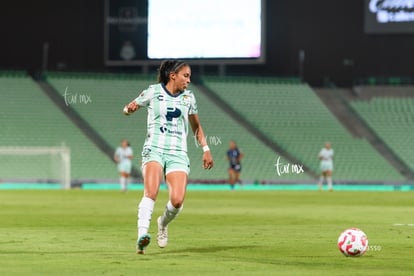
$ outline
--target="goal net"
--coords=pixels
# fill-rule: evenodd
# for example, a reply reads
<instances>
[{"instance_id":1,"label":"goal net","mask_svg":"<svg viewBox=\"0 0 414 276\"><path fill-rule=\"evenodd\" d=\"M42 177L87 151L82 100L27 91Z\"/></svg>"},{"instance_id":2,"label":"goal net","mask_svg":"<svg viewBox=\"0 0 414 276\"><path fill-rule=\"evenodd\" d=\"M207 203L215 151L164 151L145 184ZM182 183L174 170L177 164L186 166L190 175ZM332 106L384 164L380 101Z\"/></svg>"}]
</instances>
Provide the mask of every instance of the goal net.
<instances>
[{"instance_id":1,"label":"goal net","mask_svg":"<svg viewBox=\"0 0 414 276\"><path fill-rule=\"evenodd\" d=\"M70 189L71 185L70 172L70 149L64 145L57 147L0 147L0 181L4 182L19 183L59 183L63 189Z\"/></svg>"}]
</instances>

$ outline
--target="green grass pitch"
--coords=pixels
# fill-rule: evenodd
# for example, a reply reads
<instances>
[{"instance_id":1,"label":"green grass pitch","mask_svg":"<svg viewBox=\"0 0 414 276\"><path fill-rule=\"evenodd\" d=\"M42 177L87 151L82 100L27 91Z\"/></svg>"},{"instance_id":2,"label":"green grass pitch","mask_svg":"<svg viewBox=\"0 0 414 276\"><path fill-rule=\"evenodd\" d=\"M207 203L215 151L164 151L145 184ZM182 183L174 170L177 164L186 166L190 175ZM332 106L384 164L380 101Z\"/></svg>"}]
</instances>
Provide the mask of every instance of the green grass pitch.
<instances>
[{"instance_id":1,"label":"green grass pitch","mask_svg":"<svg viewBox=\"0 0 414 276\"><path fill-rule=\"evenodd\" d=\"M166 191L161 191L154 212L150 232L154 238L144 255L135 255L136 229L136 208L143 191L131 191L125 194L117 191L9 191L0 191L0 275L414 275L414 194L410 192L359 192L271 191L188 191L183 213L169 226L169 246L161 250L156 244L156 219L163 211L167 196ZM342 256L337 248L337 240L340 233L348 227L359 227L368 235L370 250L361 258L349 258Z\"/></svg>"}]
</instances>

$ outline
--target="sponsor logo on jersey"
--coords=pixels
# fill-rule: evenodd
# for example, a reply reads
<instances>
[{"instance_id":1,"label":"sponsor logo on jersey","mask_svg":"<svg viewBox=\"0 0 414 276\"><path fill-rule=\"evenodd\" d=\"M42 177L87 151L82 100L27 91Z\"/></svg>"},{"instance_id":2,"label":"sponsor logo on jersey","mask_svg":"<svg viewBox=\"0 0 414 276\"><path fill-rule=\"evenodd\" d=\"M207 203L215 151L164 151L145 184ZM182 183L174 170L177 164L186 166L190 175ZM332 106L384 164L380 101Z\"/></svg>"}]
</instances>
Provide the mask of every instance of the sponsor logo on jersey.
<instances>
[{"instance_id":1,"label":"sponsor logo on jersey","mask_svg":"<svg viewBox=\"0 0 414 276\"><path fill-rule=\"evenodd\" d=\"M174 119L172 118L176 118L180 117L181 113L182 113L180 109L175 107L167 107L167 112L166 117L167 121L171 121Z\"/></svg>"}]
</instances>

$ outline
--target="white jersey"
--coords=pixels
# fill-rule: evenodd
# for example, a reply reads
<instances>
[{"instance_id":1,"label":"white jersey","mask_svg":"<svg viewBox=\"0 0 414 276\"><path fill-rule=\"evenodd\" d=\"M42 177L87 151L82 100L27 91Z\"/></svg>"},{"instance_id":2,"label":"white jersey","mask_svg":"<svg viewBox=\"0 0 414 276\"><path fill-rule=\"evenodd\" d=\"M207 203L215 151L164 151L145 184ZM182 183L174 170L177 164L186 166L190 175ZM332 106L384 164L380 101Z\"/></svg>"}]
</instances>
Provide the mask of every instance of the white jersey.
<instances>
[{"instance_id":1,"label":"white jersey","mask_svg":"<svg viewBox=\"0 0 414 276\"><path fill-rule=\"evenodd\" d=\"M328 149L324 148L320 151L319 156L321 160L320 164L320 168L322 172L331 171L333 171L333 159L334 153L333 149Z\"/></svg>"},{"instance_id":2,"label":"white jersey","mask_svg":"<svg viewBox=\"0 0 414 276\"><path fill-rule=\"evenodd\" d=\"M133 155L133 151L132 151L131 147L125 147L127 148L119 147L118 147L115 152L115 154L118 158L120 163L126 162L130 162L129 156L131 156Z\"/></svg>"},{"instance_id":3,"label":"white jersey","mask_svg":"<svg viewBox=\"0 0 414 276\"><path fill-rule=\"evenodd\" d=\"M156 84L150 86L139 95L135 100L138 105L143 107L147 107L148 114L147 119L147 136L144 144L144 148L158 149L164 152L173 153L178 151L187 153L188 118L187 116L198 113L195 96L191 91L186 90L174 96L168 92L164 85L160 84Z\"/></svg>"},{"instance_id":4,"label":"white jersey","mask_svg":"<svg viewBox=\"0 0 414 276\"><path fill-rule=\"evenodd\" d=\"M334 154L334 150L332 148L330 149L323 148L323 150L322 148L319 154L320 159L323 161L332 161L333 159Z\"/></svg>"}]
</instances>

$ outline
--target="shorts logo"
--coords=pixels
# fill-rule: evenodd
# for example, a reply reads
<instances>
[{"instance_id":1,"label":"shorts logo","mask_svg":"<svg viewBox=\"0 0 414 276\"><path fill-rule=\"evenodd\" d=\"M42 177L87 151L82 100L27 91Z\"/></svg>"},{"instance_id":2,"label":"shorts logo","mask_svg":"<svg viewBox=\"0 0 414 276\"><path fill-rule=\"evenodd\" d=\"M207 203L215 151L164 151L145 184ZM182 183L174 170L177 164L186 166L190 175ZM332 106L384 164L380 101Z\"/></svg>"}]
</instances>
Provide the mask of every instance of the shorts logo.
<instances>
[{"instance_id":1,"label":"shorts logo","mask_svg":"<svg viewBox=\"0 0 414 276\"><path fill-rule=\"evenodd\" d=\"M141 157L149 157L150 155L151 149L149 148L144 148L141 155L143 156Z\"/></svg>"}]
</instances>

